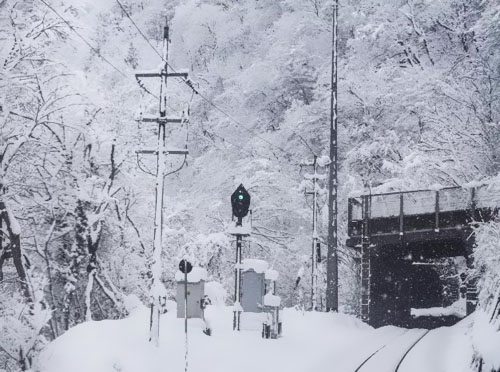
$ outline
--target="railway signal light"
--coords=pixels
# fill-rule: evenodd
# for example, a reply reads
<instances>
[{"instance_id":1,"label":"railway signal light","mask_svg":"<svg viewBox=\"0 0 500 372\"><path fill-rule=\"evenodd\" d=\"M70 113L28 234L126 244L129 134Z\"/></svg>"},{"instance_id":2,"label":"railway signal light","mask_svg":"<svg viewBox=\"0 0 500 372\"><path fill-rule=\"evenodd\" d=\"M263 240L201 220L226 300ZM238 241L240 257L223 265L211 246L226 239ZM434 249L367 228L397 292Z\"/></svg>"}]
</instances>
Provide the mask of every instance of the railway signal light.
<instances>
[{"instance_id":1,"label":"railway signal light","mask_svg":"<svg viewBox=\"0 0 500 372\"><path fill-rule=\"evenodd\" d=\"M245 217L248 213L251 199L250 195L241 183L231 196L232 211L233 215L239 219Z\"/></svg>"}]
</instances>

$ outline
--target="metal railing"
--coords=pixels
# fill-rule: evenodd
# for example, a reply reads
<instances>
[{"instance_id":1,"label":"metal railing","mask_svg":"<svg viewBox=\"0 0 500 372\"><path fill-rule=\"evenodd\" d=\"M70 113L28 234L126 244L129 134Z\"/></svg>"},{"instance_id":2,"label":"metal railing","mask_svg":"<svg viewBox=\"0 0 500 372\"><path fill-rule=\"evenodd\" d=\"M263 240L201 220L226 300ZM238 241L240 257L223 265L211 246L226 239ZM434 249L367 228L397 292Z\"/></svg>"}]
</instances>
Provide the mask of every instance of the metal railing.
<instances>
[{"instance_id":1,"label":"metal railing","mask_svg":"<svg viewBox=\"0 0 500 372\"><path fill-rule=\"evenodd\" d=\"M365 218L371 221L370 232L400 232L420 229L424 227L437 229L451 226L454 219L466 219L462 214L472 212L472 217L476 210L500 208L500 185L483 185L476 187L467 188L457 187L451 187L438 190L420 190L371 194L348 198L348 214L349 236L361 235L361 223ZM363 209L365 203L368 203L368 208ZM374 220L378 220L382 222L378 224Z\"/></svg>"}]
</instances>

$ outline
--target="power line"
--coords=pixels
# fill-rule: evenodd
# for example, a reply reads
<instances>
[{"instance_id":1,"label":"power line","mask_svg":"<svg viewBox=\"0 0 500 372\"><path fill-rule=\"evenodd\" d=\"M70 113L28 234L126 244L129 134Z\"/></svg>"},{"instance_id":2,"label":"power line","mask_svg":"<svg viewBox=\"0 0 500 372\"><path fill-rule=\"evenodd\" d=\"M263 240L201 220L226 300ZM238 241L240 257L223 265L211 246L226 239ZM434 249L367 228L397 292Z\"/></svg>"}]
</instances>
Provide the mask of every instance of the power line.
<instances>
[{"instance_id":1,"label":"power line","mask_svg":"<svg viewBox=\"0 0 500 372\"><path fill-rule=\"evenodd\" d=\"M239 149L244 153L254 158L255 156L254 154L248 151L242 147L238 145L224 137L214 132L209 131L204 129L203 132L203 134L207 134L210 136L216 137L222 140L222 142L227 143L234 147ZM269 160L271 160L272 159L266 158ZM221 150L223 149L218 148Z\"/></svg>"},{"instance_id":2,"label":"power line","mask_svg":"<svg viewBox=\"0 0 500 372\"><path fill-rule=\"evenodd\" d=\"M246 127L228 113L214 103L207 97L201 93L195 88L190 80L179 79L184 83L196 94L200 96L203 100L230 119L245 130L259 138L270 145L277 148L289 156L293 155L269 141L253 132L253 131ZM150 41L144 33L140 28L135 22L120 0L116 0L117 4L119 5L126 17L130 20L133 25L137 30L142 37L152 49L166 64L175 74L177 72L172 65L165 61L163 57ZM254 155L220 135L214 132L209 132L205 130L205 132L217 137L248 154L253 157Z\"/></svg>"},{"instance_id":3,"label":"power line","mask_svg":"<svg viewBox=\"0 0 500 372\"><path fill-rule=\"evenodd\" d=\"M124 73L101 54L99 50L97 49L79 32L61 15L50 5L44 0L39 0L46 6L64 22L82 41L98 56L105 62L115 70L122 75L126 77L128 76Z\"/></svg>"},{"instance_id":4,"label":"power line","mask_svg":"<svg viewBox=\"0 0 500 372\"><path fill-rule=\"evenodd\" d=\"M47 7L60 19L101 59L121 75L128 78L130 75L125 73L117 67L109 60L101 54L99 50L95 47L79 32L72 26L70 22L66 19L49 4L44 0L39 0ZM259 138L270 145L279 149L289 156L293 156L290 153L262 137L256 134L251 130L247 128L228 113L216 105L208 98L202 94L193 86L191 81L187 80L181 79L192 91L217 110L222 113L245 130ZM116 0L118 4L125 14L148 44L169 67L174 72L176 72L174 68L169 64L152 44L146 36L133 20L119 0ZM213 131L204 130L205 133L218 138L234 147L239 149L244 153L252 157L255 157L255 155L223 136ZM136 79L140 87L148 94L156 98L159 97L147 89L140 79Z\"/></svg>"},{"instance_id":5,"label":"power line","mask_svg":"<svg viewBox=\"0 0 500 372\"><path fill-rule=\"evenodd\" d=\"M117 4L119 5L123 12L126 16L131 22L140 34L146 41L148 44L161 59L173 70L172 66L166 61L165 60L161 53L154 47L150 41L145 35L143 32L134 21L122 3L118 0L116 0Z\"/></svg>"},{"instance_id":6,"label":"power line","mask_svg":"<svg viewBox=\"0 0 500 372\"><path fill-rule=\"evenodd\" d=\"M234 123L240 127L269 145L279 150L283 153L290 157L294 156L289 152L256 133L252 130L248 128L222 108L221 108L194 87L191 80L180 79L185 84L194 92L198 95L206 102L215 109L231 120ZM115 0L122 10L125 15L131 22L137 30L147 43L153 50L165 63L175 74L177 72L162 56L149 40L144 33L134 21L131 16L120 1L121 0Z\"/></svg>"},{"instance_id":7,"label":"power line","mask_svg":"<svg viewBox=\"0 0 500 372\"><path fill-rule=\"evenodd\" d=\"M71 25L69 21L65 18L44 0L40 0L43 4L49 8L59 18L89 47L98 57L110 66L121 75L128 78L130 75L125 73L117 67L105 57L101 54L99 50L92 45L86 38ZM158 99L158 96L153 93L146 88L138 78L137 81L139 86L148 94Z\"/></svg>"},{"instance_id":8,"label":"power line","mask_svg":"<svg viewBox=\"0 0 500 372\"><path fill-rule=\"evenodd\" d=\"M261 136L257 134L253 131L242 124L236 119L231 115L218 106L202 94L198 92L198 94L201 98L218 111L230 119L240 127L261 140L265 142L271 146L276 148L288 156L290 157L294 156L292 154L285 150L281 147L275 144ZM193 89L195 88L190 88Z\"/></svg>"},{"instance_id":9,"label":"power line","mask_svg":"<svg viewBox=\"0 0 500 372\"><path fill-rule=\"evenodd\" d=\"M124 77L128 77L131 75L126 74L112 63L100 53L98 49L93 46L87 39L72 26L68 20L67 20L58 12L44 0L39 0L63 21L85 44L99 57L110 66ZM247 151L242 147L237 145L231 141L224 137L214 132L210 132L204 129L204 132L216 137L229 144L239 149L249 155L253 157L255 155ZM124 12L134 25L140 33L142 37L146 40L151 47L163 60L163 56L157 51L144 34L139 28L128 14L122 4L118 1L117 1L120 6ZM136 79L139 86L147 93L156 98L158 98L158 96L149 91L144 85L140 79ZM199 94L194 87L192 89L194 93ZM173 71L173 69L169 64L169 66Z\"/></svg>"}]
</instances>

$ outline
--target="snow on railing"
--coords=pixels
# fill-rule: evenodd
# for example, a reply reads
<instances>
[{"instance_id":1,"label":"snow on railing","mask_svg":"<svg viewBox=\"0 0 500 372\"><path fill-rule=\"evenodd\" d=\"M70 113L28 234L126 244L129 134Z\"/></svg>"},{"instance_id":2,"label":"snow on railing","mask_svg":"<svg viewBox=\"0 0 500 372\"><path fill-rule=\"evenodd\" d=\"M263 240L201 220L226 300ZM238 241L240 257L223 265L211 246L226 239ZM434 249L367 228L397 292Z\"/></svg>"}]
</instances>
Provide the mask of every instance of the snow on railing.
<instances>
[{"instance_id":1,"label":"snow on railing","mask_svg":"<svg viewBox=\"0 0 500 372\"><path fill-rule=\"evenodd\" d=\"M459 187L445 188L438 190L424 190L393 192L381 194L374 194L370 195L370 218L395 217L401 215L401 208L404 215L414 215L434 213L438 207L439 212L457 211L470 209L474 204L476 208L495 208L500 206L500 185L494 184L483 184L483 185L471 188L463 188ZM363 196L350 197L351 211L351 220L362 220L362 202Z\"/></svg>"},{"instance_id":2,"label":"snow on railing","mask_svg":"<svg viewBox=\"0 0 500 372\"><path fill-rule=\"evenodd\" d=\"M244 271L254 270L256 273L263 274L268 270L269 266L268 262L258 259L243 259L241 264L235 266L241 270Z\"/></svg>"}]
</instances>

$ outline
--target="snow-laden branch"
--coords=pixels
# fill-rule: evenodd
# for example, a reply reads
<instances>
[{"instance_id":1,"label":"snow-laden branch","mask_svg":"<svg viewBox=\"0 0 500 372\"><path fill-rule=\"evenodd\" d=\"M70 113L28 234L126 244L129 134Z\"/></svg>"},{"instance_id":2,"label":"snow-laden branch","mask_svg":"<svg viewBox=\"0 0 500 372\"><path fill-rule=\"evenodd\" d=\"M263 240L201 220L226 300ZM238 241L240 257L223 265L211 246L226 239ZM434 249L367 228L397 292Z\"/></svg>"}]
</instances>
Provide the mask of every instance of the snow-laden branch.
<instances>
[{"instance_id":1,"label":"snow-laden branch","mask_svg":"<svg viewBox=\"0 0 500 372\"><path fill-rule=\"evenodd\" d=\"M113 303L118 310L121 310L123 307L122 302L119 301L115 295L115 293L119 294L122 298L124 296L120 294L120 293L115 290L117 289L113 287L111 288L114 288L115 292L113 290L109 290L99 276L96 275L95 278L96 281L105 294ZM112 283L108 280L107 278L108 283Z\"/></svg>"}]
</instances>

